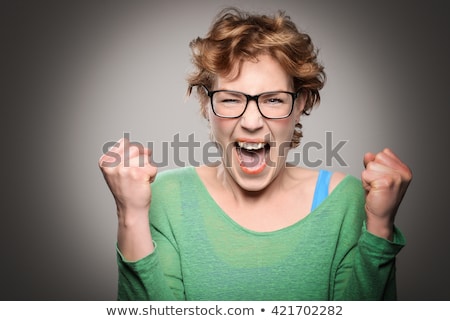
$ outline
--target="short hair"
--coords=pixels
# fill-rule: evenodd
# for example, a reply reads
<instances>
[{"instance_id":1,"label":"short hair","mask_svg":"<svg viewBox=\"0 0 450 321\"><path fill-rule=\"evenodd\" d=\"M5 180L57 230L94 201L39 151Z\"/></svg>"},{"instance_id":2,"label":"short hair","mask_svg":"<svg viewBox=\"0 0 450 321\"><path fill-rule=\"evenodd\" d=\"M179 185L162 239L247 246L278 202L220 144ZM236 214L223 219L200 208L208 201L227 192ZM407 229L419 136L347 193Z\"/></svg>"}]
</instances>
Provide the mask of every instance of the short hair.
<instances>
[{"instance_id":1,"label":"short hair","mask_svg":"<svg viewBox=\"0 0 450 321\"><path fill-rule=\"evenodd\" d=\"M319 90L323 88L326 77L323 66L317 60L318 51L313 44L309 35L298 30L296 26L284 12L279 11L272 16L247 13L236 8L227 8L220 12L212 24L208 33L204 38L198 37L190 42L190 47L192 51L192 60L195 70L188 75L188 95L190 95L194 86L198 86L197 91L202 115L206 117L208 98L205 92L199 84L211 89L217 76L229 76L246 60L256 60L259 55L268 54L278 61L288 74L292 76L295 91L301 91L305 99L304 114L308 115L313 107L320 103L320 97ZM301 129L301 124L297 124L292 138L291 147L297 147L302 136Z\"/></svg>"}]
</instances>

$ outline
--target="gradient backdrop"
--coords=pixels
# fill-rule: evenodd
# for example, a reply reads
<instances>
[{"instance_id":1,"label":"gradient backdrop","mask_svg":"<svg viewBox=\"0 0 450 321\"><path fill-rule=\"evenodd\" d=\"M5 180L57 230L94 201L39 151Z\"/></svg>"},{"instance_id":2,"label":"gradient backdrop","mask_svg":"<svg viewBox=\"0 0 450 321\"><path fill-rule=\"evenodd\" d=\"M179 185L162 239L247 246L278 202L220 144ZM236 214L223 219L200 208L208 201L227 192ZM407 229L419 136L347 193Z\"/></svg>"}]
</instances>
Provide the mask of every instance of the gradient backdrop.
<instances>
[{"instance_id":1,"label":"gradient backdrop","mask_svg":"<svg viewBox=\"0 0 450 321\"><path fill-rule=\"evenodd\" d=\"M208 142L208 125L200 118L195 98L185 99L185 77L190 68L189 41L206 33L212 19L219 9L231 5L258 12L271 13L278 9L286 10L298 27L310 35L320 51L320 59L326 67L328 81L322 93L322 104L304 122L304 142L315 141L325 145L325 131L333 132L333 146L342 140L348 141L339 153L348 165L344 167L335 162L322 166L359 176L362 169L362 156L367 151L378 151L387 146L393 148L412 169L415 176L398 214L397 223L407 237L408 244L398 257L398 287L400 300L450 300L448 180L448 127L449 23L450 17L447 3L439 1L280 1L203 1L0 1L1 68L2 190L0 232L0 300L115 300L117 274L115 258L116 219L114 201L97 166L103 144L120 139L125 131L135 141L152 142L155 148L155 159L162 160L163 142L171 142L177 132L182 141L192 134L202 143ZM318 150L310 159L325 159L324 150ZM198 147L195 152L196 161L203 161ZM172 161L160 170L175 167Z\"/></svg>"}]
</instances>

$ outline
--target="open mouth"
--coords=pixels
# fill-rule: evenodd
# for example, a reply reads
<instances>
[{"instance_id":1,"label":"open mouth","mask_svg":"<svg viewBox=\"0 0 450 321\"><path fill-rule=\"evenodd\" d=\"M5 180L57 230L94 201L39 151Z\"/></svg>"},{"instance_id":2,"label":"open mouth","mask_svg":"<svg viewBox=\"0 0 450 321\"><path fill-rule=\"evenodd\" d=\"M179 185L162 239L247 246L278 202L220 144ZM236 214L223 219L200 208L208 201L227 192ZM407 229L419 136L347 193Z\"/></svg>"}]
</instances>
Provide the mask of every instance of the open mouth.
<instances>
[{"instance_id":1,"label":"open mouth","mask_svg":"<svg viewBox=\"0 0 450 321\"><path fill-rule=\"evenodd\" d=\"M258 174L263 171L266 166L266 156L270 148L269 143L261 142L247 142L237 141L235 144L237 155L241 169L248 174Z\"/></svg>"}]
</instances>

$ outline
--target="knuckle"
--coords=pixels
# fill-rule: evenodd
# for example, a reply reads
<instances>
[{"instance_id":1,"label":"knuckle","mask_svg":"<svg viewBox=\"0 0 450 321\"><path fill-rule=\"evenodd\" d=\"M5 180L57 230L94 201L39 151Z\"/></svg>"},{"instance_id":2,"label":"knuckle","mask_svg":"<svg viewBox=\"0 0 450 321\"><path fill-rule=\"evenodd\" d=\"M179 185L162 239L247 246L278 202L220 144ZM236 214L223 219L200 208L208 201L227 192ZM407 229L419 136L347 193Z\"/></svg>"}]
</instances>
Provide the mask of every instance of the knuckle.
<instances>
[{"instance_id":1,"label":"knuckle","mask_svg":"<svg viewBox=\"0 0 450 321\"><path fill-rule=\"evenodd\" d=\"M379 162L383 161L384 157L384 153L382 151L381 153L377 153L375 156L375 161Z\"/></svg>"},{"instance_id":2,"label":"knuckle","mask_svg":"<svg viewBox=\"0 0 450 321\"><path fill-rule=\"evenodd\" d=\"M383 185L389 188L393 188L397 187L401 184L402 180L401 174L393 172L388 175L385 175L382 181Z\"/></svg>"},{"instance_id":3,"label":"knuckle","mask_svg":"<svg viewBox=\"0 0 450 321\"><path fill-rule=\"evenodd\" d=\"M128 176L131 180L136 181L134 180L139 180L142 176L141 170L140 172L137 168L133 168L128 171Z\"/></svg>"},{"instance_id":4,"label":"knuckle","mask_svg":"<svg viewBox=\"0 0 450 321\"><path fill-rule=\"evenodd\" d=\"M406 181L410 182L413 178L413 174L411 169L408 167L406 167L405 174L404 174Z\"/></svg>"},{"instance_id":5,"label":"knuckle","mask_svg":"<svg viewBox=\"0 0 450 321\"><path fill-rule=\"evenodd\" d=\"M369 174L367 169L365 170L363 170L361 176L363 180L367 180Z\"/></svg>"},{"instance_id":6,"label":"knuckle","mask_svg":"<svg viewBox=\"0 0 450 321\"><path fill-rule=\"evenodd\" d=\"M370 171L374 170L376 165L373 161L371 161L366 165L366 169Z\"/></svg>"},{"instance_id":7,"label":"knuckle","mask_svg":"<svg viewBox=\"0 0 450 321\"><path fill-rule=\"evenodd\" d=\"M128 176L129 176L129 167L123 166L119 166L116 170L117 175L122 178L124 178Z\"/></svg>"},{"instance_id":8,"label":"knuckle","mask_svg":"<svg viewBox=\"0 0 450 321\"><path fill-rule=\"evenodd\" d=\"M99 158L97 163L100 169L103 169L104 162L103 160L103 156L105 155L103 155Z\"/></svg>"},{"instance_id":9,"label":"knuckle","mask_svg":"<svg viewBox=\"0 0 450 321\"><path fill-rule=\"evenodd\" d=\"M153 182L155 180L158 170L156 167L152 166L150 166L150 171L151 181Z\"/></svg>"},{"instance_id":10,"label":"knuckle","mask_svg":"<svg viewBox=\"0 0 450 321\"><path fill-rule=\"evenodd\" d=\"M111 170L111 166L108 166L108 161L107 163L103 156L98 161L98 165L100 169L103 173L109 173Z\"/></svg>"}]
</instances>

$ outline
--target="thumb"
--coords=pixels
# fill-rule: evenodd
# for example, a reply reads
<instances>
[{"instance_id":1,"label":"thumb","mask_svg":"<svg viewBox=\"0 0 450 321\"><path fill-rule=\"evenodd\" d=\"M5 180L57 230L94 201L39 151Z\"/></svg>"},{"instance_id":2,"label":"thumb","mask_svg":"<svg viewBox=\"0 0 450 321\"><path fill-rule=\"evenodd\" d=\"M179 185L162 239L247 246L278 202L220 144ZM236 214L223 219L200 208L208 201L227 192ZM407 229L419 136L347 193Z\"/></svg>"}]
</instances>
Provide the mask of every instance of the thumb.
<instances>
[{"instance_id":1,"label":"thumb","mask_svg":"<svg viewBox=\"0 0 450 321\"><path fill-rule=\"evenodd\" d=\"M144 161L145 159L144 163L147 170L148 180L151 184L155 179L157 174L158 168L154 165L152 164L151 159L152 154L152 150L147 148L144 148L144 154L145 156Z\"/></svg>"},{"instance_id":2,"label":"thumb","mask_svg":"<svg viewBox=\"0 0 450 321\"><path fill-rule=\"evenodd\" d=\"M375 159L375 155L372 153L369 152L364 155L363 163L364 161L364 167L366 168L369 162L374 161Z\"/></svg>"},{"instance_id":3,"label":"thumb","mask_svg":"<svg viewBox=\"0 0 450 321\"><path fill-rule=\"evenodd\" d=\"M371 188L370 181L368 178L370 172L368 171L367 167L369 163L375 160L375 156L373 153L369 152L367 152L364 156L363 160L364 166L365 169L362 171L361 176L361 180L364 188L366 192L369 192Z\"/></svg>"}]
</instances>

